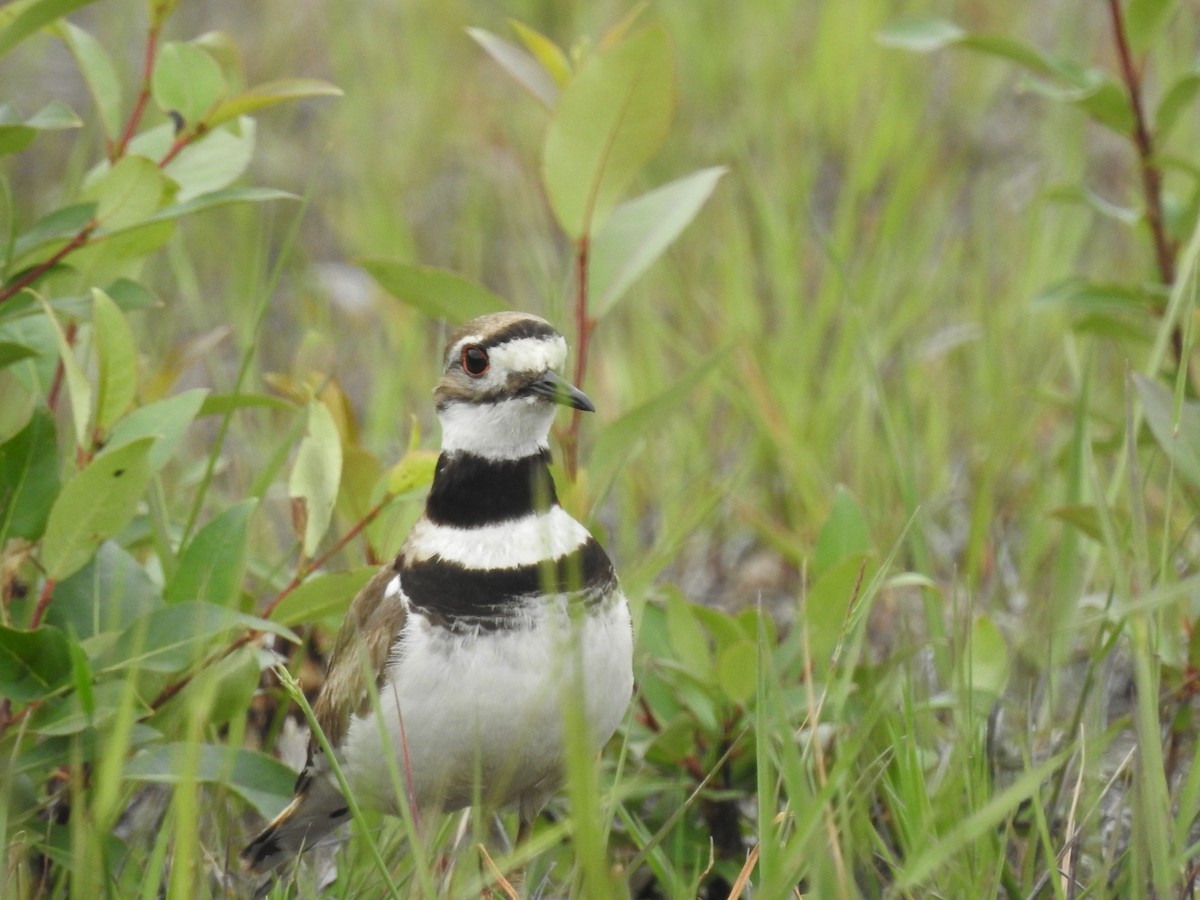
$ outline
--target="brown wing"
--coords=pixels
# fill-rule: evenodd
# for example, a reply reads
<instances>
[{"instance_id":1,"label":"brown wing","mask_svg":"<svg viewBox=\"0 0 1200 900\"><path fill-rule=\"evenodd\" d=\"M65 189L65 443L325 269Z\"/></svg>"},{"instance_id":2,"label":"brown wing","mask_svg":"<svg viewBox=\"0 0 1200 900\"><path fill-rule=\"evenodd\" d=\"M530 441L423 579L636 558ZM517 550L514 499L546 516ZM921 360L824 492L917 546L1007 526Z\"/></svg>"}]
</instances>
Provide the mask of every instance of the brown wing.
<instances>
[{"instance_id":1,"label":"brown wing","mask_svg":"<svg viewBox=\"0 0 1200 900\"><path fill-rule=\"evenodd\" d=\"M385 589L397 573L391 564L377 572L354 598L336 640L328 665L323 686L314 707L316 719L333 747L338 747L347 730L353 713L366 714L371 708L371 691L377 690L392 647L406 618L406 608L399 596L385 597Z\"/></svg>"}]
</instances>

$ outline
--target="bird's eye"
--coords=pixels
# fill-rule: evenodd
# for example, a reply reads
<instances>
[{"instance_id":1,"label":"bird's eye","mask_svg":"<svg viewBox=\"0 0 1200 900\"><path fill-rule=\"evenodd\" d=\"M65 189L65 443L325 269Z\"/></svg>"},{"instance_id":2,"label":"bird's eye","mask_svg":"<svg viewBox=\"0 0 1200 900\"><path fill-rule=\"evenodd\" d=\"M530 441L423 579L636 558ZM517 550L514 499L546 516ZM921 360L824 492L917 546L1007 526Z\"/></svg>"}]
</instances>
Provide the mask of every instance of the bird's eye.
<instances>
[{"instance_id":1,"label":"bird's eye","mask_svg":"<svg viewBox=\"0 0 1200 900\"><path fill-rule=\"evenodd\" d=\"M487 352L478 345L468 345L462 349L462 366L465 372L472 377L480 377L486 373L489 367L489 360Z\"/></svg>"}]
</instances>

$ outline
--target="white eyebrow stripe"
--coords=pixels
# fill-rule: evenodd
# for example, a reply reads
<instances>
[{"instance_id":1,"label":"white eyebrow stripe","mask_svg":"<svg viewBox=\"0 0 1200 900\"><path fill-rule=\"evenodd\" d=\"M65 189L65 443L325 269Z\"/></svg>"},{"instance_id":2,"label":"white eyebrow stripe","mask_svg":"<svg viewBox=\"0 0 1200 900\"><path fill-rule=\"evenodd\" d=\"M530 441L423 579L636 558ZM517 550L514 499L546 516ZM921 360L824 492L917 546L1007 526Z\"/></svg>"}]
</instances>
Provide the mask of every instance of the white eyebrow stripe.
<instances>
[{"instance_id":1,"label":"white eyebrow stripe","mask_svg":"<svg viewBox=\"0 0 1200 900\"><path fill-rule=\"evenodd\" d=\"M565 556L579 549L591 538L590 532L558 505L545 512L530 514L519 519L485 526L462 528L437 524L423 517L414 525L403 551L406 560L412 564L436 557L472 570L507 569L533 565Z\"/></svg>"}]
</instances>

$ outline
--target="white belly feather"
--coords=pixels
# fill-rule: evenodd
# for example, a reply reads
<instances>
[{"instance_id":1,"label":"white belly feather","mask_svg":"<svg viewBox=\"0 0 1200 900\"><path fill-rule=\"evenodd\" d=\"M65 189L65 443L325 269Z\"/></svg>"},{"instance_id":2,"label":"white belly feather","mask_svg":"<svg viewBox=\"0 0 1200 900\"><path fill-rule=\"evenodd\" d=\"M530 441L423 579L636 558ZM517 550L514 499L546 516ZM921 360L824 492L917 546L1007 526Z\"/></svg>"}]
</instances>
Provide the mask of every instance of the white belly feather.
<instances>
[{"instance_id":1,"label":"white belly feather","mask_svg":"<svg viewBox=\"0 0 1200 900\"><path fill-rule=\"evenodd\" d=\"M418 808L459 809L481 798L494 807L520 800L523 807L537 807L559 784L563 754L564 702L576 695L571 676L575 661L581 662L585 709L581 720L590 724L589 744L597 750L608 740L626 711L632 689L630 616L623 596L613 596L587 615L568 616L565 598L532 600L523 611L521 624L511 629L457 633L433 625L420 614L410 612L379 697L384 729L372 715L354 718L342 747L347 772L353 772L351 785L360 801L395 813L397 804L389 756L394 756L402 779L411 771L411 790ZM571 631L578 631L578 643L572 647Z\"/></svg>"}]
</instances>

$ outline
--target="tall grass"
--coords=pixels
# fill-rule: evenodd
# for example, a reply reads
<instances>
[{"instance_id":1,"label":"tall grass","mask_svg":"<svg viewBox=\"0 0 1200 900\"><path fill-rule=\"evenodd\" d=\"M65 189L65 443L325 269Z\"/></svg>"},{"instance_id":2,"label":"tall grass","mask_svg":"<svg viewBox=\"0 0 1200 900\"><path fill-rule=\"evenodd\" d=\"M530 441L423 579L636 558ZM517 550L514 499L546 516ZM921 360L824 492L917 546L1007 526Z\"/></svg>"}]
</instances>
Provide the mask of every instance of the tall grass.
<instances>
[{"instance_id":1,"label":"tall grass","mask_svg":"<svg viewBox=\"0 0 1200 900\"><path fill-rule=\"evenodd\" d=\"M1045 104L999 64L952 54L918 58L880 46L875 34L902 13L945 12L946 3L752 3L656 2L646 15L664 23L678 53L679 118L646 183L713 163L732 170L695 224L597 332L587 389L600 411L585 433L580 498L612 552L640 622L677 587L694 601L728 610L763 609L750 633L758 673L749 696L712 707L688 685L687 650L675 637L640 634L639 684L657 678L679 692L663 702L694 728L656 733L639 702L597 771L580 747L571 755L571 783L526 850L495 853L500 870L526 869L526 887L579 896L715 896L748 879L745 897L1175 896L1188 879L1200 777L1188 764L1173 783L1163 777L1162 734L1191 721L1161 721L1162 634L1189 624L1195 562L1192 495L1147 446L1128 371L1149 371L1176 321L1193 347L1194 260L1152 342L1076 331L1058 307L1033 300L1046 286L1082 270L1104 277L1145 268L1145 246L1082 207L1048 201L1050 188L1086 175L1122 199L1134 190L1118 148L1069 110ZM520 18L563 41L598 32L625 10L617 4L352 3L263 1L241 9L185 3L179 29L235 28L258 80L290 72L332 79L346 96L263 115L253 178L304 195L304 206L219 210L185 226L151 276L169 304L139 321L148 372L195 336L230 329L182 370L180 384L265 390L273 377L325 372L347 389L364 443L389 461L402 455L415 423L427 448L437 439L429 396L442 330L384 295L352 267L356 257L381 256L440 265L477 277L518 306L566 322L569 259L537 188L538 111L497 75L462 29ZM107 763L72 784L71 817L36 834L8 830L8 884L21 896L67 896L97 884L110 896L199 896L232 890L220 876L249 830L236 799L198 776L199 759L182 757L160 832L128 836L133 790L120 764L138 739L134 682L118 698ZM168 521L191 521L192 496L214 508L253 493L266 504L251 550L265 584L292 549L280 473L301 426L270 411L233 415L218 453L208 436L184 448L175 478L189 490L160 497ZM836 635L836 661L812 656L808 574L841 484L862 512L868 573ZM335 896L434 892L430 863L404 850L413 828L367 815L341 857ZM1098 5L950 4L965 24L1091 57L1101 42ZM48 136L43 165L24 157L5 163L21 216L81 171ZM80 97L52 52L9 57L0 73L8 94ZM669 389L677 399L615 459L600 457L606 427ZM82 15L111 46L140 26L138 6L108 1ZM1184 22L1157 46L1165 68L1195 54L1196 23ZM487 865L461 849L450 893L480 896ZM240 744L245 723L214 727L199 704L187 737ZM0 774L0 801L42 788L26 773ZM713 824L732 814L740 856L710 843ZM410 508L379 521L379 546L396 547ZM45 884L21 848L40 845L57 864ZM114 828L135 850L122 871L109 871ZM453 825L442 824L427 846L432 860L450 853ZM1082 530L1054 515L1087 503L1097 512ZM657 761L684 738L670 750L697 767L673 770ZM1167 740L1189 763L1194 744ZM362 564L353 545L334 563ZM725 625L704 619L705 641ZM1195 116L1176 138L1197 137Z\"/></svg>"}]
</instances>

